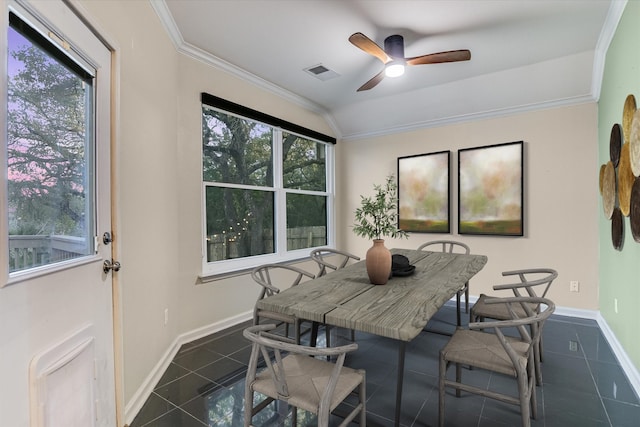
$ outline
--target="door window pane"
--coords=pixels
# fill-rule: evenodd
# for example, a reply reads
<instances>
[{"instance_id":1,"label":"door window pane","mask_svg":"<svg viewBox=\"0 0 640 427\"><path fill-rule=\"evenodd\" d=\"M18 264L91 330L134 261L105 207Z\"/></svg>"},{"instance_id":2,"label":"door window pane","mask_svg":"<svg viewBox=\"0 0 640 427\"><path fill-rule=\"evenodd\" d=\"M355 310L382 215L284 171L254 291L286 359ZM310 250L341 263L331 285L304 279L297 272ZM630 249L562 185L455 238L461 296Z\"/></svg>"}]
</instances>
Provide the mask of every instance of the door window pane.
<instances>
[{"instance_id":1,"label":"door window pane","mask_svg":"<svg viewBox=\"0 0 640 427\"><path fill-rule=\"evenodd\" d=\"M81 76L59 60L60 52L52 53L52 47L40 44L23 31L25 24L20 21L17 29L13 15L9 32L7 107L8 118L7 133L8 220L9 238L9 273L93 254L94 217L93 213L91 144L92 98L91 80Z\"/></svg>"}]
</instances>

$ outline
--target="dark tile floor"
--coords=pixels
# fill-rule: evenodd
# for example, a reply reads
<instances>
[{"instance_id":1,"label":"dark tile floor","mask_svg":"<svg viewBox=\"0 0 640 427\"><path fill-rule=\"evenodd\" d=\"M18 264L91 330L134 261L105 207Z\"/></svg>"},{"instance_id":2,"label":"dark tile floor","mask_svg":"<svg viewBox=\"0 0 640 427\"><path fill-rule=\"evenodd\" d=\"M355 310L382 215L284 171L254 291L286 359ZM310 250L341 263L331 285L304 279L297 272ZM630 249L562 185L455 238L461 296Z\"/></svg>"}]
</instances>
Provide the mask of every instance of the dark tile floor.
<instances>
[{"instance_id":1,"label":"dark tile floor","mask_svg":"<svg viewBox=\"0 0 640 427\"><path fill-rule=\"evenodd\" d=\"M538 419L531 422L533 427L601 426L640 427L640 402L595 321L554 315L546 324L543 333L544 341L543 386L537 388L539 409ZM130 427L166 427L243 426L244 376L251 348L241 335L245 323L183 346ZM407 346L401 422L403 426L437 426L438 394L437 390L438 352L447 341L447 336L424 331ZM370 425L391 426L394 412L397 348L396 341L358 332L355 339L360 348L347 357L347 366L367 369L367 418ZM520 426L519 407L464 393L459 399L448 391L446 401L446 426ZM479 385L498 391L515 390L514 380L476 370L464 370L463 377ZM292 421L286 415L286 406L273 404L253 419L256 426L290 426ZM455 308L447 305L429 322L428 329L452 331L455 323ZM315 420L311 414L298 411L299 426L315 426ZM347 341L348 331L333 330L332 343Z\"/></svg>"}]
</instances>

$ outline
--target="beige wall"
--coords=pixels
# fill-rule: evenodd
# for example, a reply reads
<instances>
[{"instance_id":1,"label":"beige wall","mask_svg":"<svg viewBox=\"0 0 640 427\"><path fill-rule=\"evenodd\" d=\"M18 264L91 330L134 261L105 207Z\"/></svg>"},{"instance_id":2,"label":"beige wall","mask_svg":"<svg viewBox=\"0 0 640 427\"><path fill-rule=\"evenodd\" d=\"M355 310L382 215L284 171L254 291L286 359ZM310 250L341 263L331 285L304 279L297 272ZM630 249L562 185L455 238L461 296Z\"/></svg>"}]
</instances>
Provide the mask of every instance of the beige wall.
<instances>
[{"instance_id":1,"label":"beige wall","mask_svg":"<svg viewBox=\"0 0 640 427\"><path fill-rule=\"evenodd\" d=\"M340 142L338 146L337 182L340 193L337 205L342 222L339 243L343 248L363 256L371 243L354 235L349 228L353 222L353 213L359 202L359 195L371 194L372 183L382 183L386 175L397 171L397 157L424 153L451 150L452 196L452 235L412 233L408 240L389 241L386 246L413 248L426 241L441 238L453 238L466 242L475 253L488 255L488 264L470 283L470 295L492 292L491 286L501 282L501 271L537 267L551 267L558 270L559 275L549 295L559 306L593 310L598 309L598 253L597 249L598 177L593 171L597 164L597 105L593 103L436 128L355 141ZM457 236L457 150L465 148L524 140L525 180L525 237ZM570 280L580 280L580 293L569 293Z\"/></svg>"}]
</instances>

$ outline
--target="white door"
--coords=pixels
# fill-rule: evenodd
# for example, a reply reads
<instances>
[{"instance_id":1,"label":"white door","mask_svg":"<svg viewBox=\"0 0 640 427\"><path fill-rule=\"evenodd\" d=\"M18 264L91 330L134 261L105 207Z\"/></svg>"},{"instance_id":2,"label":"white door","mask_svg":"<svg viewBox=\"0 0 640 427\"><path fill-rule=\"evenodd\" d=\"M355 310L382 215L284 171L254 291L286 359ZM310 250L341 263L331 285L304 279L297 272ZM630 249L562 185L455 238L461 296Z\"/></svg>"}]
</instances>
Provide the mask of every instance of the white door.
<instances>
[{"instance_id":1,"label":"white door","mask_svg":"<svg viewBox=\"0 0 640 427\"><path fill-rule=\"evenodd\" d=\"M0 0L3 15L0 36L2 83L0 110L1 160L5 170L0 187L0 359L0 426L24 427L31 426L116 426L116 383L114 371L114 327L113 270L103 272L103 262L111 259L112 244L102 234L111 231L110 151L111 141L111 52L62 0Z\"/></svg>"}]
</instances>

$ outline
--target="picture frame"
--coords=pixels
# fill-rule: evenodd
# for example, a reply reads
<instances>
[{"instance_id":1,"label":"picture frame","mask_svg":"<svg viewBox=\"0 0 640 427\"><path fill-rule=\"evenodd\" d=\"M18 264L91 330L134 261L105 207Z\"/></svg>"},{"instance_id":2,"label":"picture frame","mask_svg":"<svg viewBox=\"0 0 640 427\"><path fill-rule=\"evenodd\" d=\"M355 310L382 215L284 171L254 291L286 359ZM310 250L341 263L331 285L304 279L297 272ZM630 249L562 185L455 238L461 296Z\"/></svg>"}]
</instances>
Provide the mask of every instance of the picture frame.
<instances>
[{"instance_id":1,"label":"picture frame","mask_svg":"<svg viewBox=\"0 0 640 427\"><path fill-rule=\"evenodd\" d=\"M512 142L458 150L458 234L514 236L524 236L523 160L523 141Z\"/></svg>"},{"instance_id":2,"label":"picture frame","mask_svg":"<svg viewBox=\"0 0 640 427\"><path fill-rule=\"evenodd\" d=\"M401 157L397 158L398 178L398 228L407 232L430 233L450 233L450 163L451 151L446 151L435 152Z\"/></svg>"}]
</instances>

